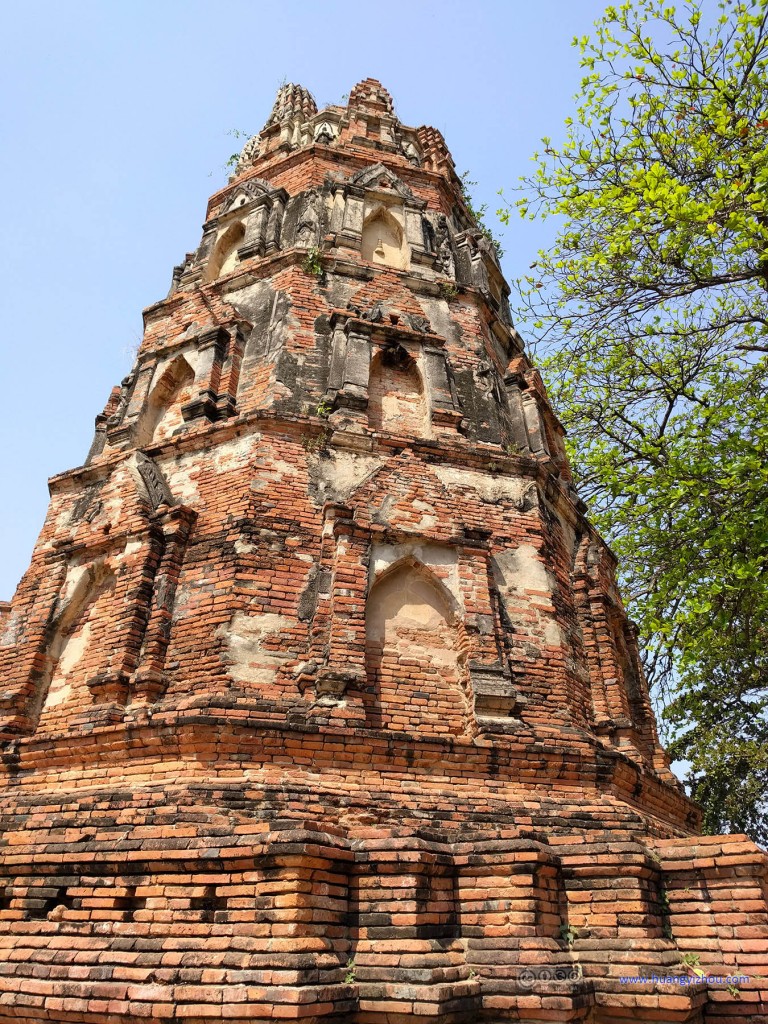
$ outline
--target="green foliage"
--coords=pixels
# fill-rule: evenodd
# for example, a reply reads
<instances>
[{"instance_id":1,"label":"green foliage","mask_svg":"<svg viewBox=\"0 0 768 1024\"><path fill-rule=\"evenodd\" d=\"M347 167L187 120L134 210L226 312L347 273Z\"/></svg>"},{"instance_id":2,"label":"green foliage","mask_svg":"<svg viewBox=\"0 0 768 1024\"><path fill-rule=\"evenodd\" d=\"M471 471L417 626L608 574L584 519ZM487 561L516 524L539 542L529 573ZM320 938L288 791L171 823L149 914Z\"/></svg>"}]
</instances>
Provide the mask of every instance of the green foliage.
<instances>
[{"instance_id":1,"label":"green foliage","mask_svg":"<svg viewBox=\"0 0 768 1024\"><path fill-rule=\"evenodd\" d=\"M569 949L572 948L575 941L578 936L578 932L567 923L561 923L560 928L560 937L565 942Z\"/></svg>"},{"instance_id":2,"label":"green foliage","mask_svg":"<svg viewBox=\"0 0 768 1024\"><path fill-rule=\"evenodd\" d=\"M555 246L539 255L520 287L524 315L532 315L553 399L569 431L569 444L580 490L621 560L622 584L643 639L646 670L661 704L672 756L690 763L691 794L705 806L705 827L712 832L747 830L757 841L768 839L768 470L768 73L768 0L727 0L705 13L693 3L677 11L658 0L638 0L607 9L591 37L578 38L584 72L575 115L567 120L564 141L558 147L548 138L514 204L498 212L506 222L515 206L524 218L556 216L562 221Z\"/></svg>"},{"instance_id":3,"label":"green foliage","mask_svg":"<svg viewBox=\"0 0 768 1024\"><path fill-rule=\"evenodd\" d=\"M344 984L352 984L355 982L356 974L356 965L354 959L350 958L347 962L346 967L346 973L344 979Z\"/></svg>"},{"instance_id":4,"label":"green foliage","mask_svg":"<svg viewBox=\"0 0 768 1024\"><path fill-rule=\"evenodd\" d=\"M451 301L457 297L458 293L458 287L450 281L440 281L438 285L440 296L447 301Z\"/></svg>"},{"instance_id":5,"label":"green foliage","mask_svg":"<svg viewBox=\"0 0 768 1024\"><path fill-rule=\"evenodd\" d=\"M240 151L237 151L229 156L224 165L224 169L227 171L234 171L238 163L240 156ZM250 137L250 133L237 129L230 129L227 134L238 140L244 139L247 141Z\"/></svg>"},{"instance_id":6,"label":"green foliage","mask_svg":"<svg viewBox=\"0 0 768 1024\"><path fill-rule=\"evenodd\" d=\"M321 250L316 247L310 247L307 251L301 265L303 270L308 274L315 276L321 276L323 272L323 258Z\"/></svg>"},{"instance_id":7,"label":"green foliage","mask_svg":"<svg viewBox=\"0 0 768 1024\"><path fill-rule=\"evenodd\" d=\"M481 232L495 248L496 253L499 258L503 257L504 251L484 219L488 208L486 202L478 207L474 206L470 189L478 184L477 182L469 179L470 170L465 170L459 177L460 187L463 200L468 212Z\"/></svg>"},{"instance_id":8,"label":"green foliage","mask_svg":"<svg viewBox=\"0 0 768 1024\"><path fill-rule=\"evenodd\" d=\"M306 431L302 438L302 445L307 453L322 453L327 451L329 441L333 433L331 426L327 425L318 433Z\"/></svg>"}]
</instances>

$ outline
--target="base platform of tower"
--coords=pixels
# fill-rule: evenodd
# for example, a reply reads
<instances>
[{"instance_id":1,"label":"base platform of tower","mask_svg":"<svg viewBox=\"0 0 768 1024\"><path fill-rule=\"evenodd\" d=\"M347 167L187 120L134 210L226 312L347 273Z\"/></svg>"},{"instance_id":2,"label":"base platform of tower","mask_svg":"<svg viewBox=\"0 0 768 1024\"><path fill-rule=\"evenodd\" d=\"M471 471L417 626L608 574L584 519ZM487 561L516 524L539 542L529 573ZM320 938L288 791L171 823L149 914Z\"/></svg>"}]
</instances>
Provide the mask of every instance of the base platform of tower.
<instances>
[{"instance_id":1,"label":"base platform of tower","mask_svg":"<svg viewBox=\"0 0 768 1024\"><path fill-rule=\"evenodd\" d=\"M571 481L561 428L509 315L508 292L493 245L472 217L441 133L402 125L383 86L370 78L353 88L347 104L319 110L304 87L284 85L264 130L246 144L230 182L210 199L200 245L175 269L168 297L144 310L145 334L133 369L108 399L85 464L50 480L50 512L13 602L0 605L0 816L0 1022L246 1022L281 1020L359 1024L514 1022L768 1022L767 856L745 836L702 837L699 810L687 799L660 746L634 634L615 584L615 559L589 522Z\"/></svg>"}]
</instances>

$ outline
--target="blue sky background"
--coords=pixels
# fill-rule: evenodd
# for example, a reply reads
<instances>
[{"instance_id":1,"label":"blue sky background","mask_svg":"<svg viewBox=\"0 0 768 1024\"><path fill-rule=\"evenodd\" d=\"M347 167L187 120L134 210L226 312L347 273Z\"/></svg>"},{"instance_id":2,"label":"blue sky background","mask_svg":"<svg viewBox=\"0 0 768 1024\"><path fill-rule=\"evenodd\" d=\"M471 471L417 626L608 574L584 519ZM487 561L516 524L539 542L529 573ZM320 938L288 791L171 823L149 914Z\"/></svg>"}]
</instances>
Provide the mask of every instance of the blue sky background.
<instances>
[{"instance_id":1,"label":"blue sky background","mask_svg":"<svg viewBox=\"0 0 768 1024\"><path fill-rule=\"evenodd\" d=\"M0 338L2 401L0 460L0 599L11 599L45 517L48 477L84 462L94 422L113 386L129 371L142 331L141 309L166 295L173 265L198 244L208 195L225 184L225 160L242 144L226 135L232 128L256 134L268 116L278 86L284 79L306 85L320 106L337 101L364 77L378 77L393 95L399 117L408 125L432 124L443 132L459 172L469 168L477 201L498 207L497 189L510 186L531 166L530 157L543 134L558 139L580 77L572 36L587 32L606 4L589 0L474 0L390 0L386 3L293 0L266 4L256 0L52 2L6 5L0 36L0 85L2 96L0 184L4 201L0 283L4 324ZM523 274L553 230L515 222L502 236L508 278Z\"/></svg>"}]
</instances>

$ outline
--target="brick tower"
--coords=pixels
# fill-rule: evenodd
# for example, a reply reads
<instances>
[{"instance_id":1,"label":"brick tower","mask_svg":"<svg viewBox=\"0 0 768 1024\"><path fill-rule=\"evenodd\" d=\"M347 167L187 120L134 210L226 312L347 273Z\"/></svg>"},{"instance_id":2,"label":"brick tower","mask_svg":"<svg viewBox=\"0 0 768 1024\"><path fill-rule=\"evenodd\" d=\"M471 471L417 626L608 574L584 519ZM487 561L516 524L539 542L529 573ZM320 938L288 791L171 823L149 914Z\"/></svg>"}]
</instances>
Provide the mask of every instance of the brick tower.
<instances>
[{"instance_id":1,"label":"brick tower","mask_svg":"<svg viewBox=\"0 0 768 1024\"><path fill-rule=\"evenodd\" d=\"M353 88L347 106L319 110L304 87L284 85L263 131L246 144L231 181L210 199L200 246L175 268L169 296L145 310L145 334L132 372L109 397L85 465L51 479L51 509L13 604L0 606L3 784L0 909L0 1021L105 1023L292 1020L359 1024L486 1021L681 1022L767 1020L760 979L767 971L766 857L744 836L699 837L699 812L684 796L659 745L633 632L615 587L613 556L589 524L570 480L560 426L509 317L506 285L492 245L472 218L440 132L401 125L382 85L369 79ZM719 975L748 975L749 982L682 984L686 955ZM669 981L626 982L640 973Z\"/></svg>"}]
</instances>

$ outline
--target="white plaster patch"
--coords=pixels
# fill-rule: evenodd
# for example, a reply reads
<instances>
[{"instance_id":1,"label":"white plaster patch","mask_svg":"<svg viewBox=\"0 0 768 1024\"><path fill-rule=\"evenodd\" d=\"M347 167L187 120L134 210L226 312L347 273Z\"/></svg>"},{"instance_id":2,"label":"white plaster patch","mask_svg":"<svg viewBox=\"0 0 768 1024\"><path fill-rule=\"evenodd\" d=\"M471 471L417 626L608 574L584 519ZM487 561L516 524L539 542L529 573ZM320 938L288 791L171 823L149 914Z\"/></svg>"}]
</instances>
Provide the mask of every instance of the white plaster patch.
<instances>
[{"instance_id":1,"label":"white plaster patch","mask_svg":"<svg viewBox=\"0 0 768 1024\"><path fill-rule=\"evenodd\" d=\"M189 604L191 596L191 588L180 583L176 590L173 605L173 617L174 621L179 621L185 618L189 613Z\"/></svg>"},{"instance_id":2,"label":"white plaster patch","mask_svg":"<svg viewBox=\"0 0 768 1024\"><path fill-rule=\"evenodd\" d=\"M511 621L516 622L516 607L520 605L521 599L513 595L524 594L529 591L535 591L551 594L554 590L554 584L545 567L539 558L535 547L530 544L522 544L516 549L496 553L493 558L493 570L500 597ZM558 647L563 644L564 636L554 616L539 609L535 609L542 633L542 639L549 646Z\"/></svg>"},{"instance_id":3,"label":"white plaster patch","mask_svg":"<svg viewBox=\"0 0 768 1024\"><path fill-rule=\"evenodd\" d=\"M268 684L274 680L278 667L291 656L282 652L264 649L263 645L266 640L279 636L291 626L292 622L288 617L272 613L266 613L250 615L245 612L236 612L228 626L222 626L216 635L225 636L227 648L227 660L231 676L235 681L262 684Z\"/></svg>"},{"instance_id":4,"label":"white plaster patch","mask_svg":"<svg viewBox=\"0 0 768 1024\"><path fill-rule=\"evenodd\" d=\"M244 437L239 437L229 441L217 447L213 454L213 464L216 471L221 471L241 467L247 464L254 450L261 438L261 434L257 433Z\"/></svg>"},{"instance_id":5,"label":"white plaster patch","mask_svg":"<svg viewBox=\"0 0 768 1024\"><path fill-rule=\"evenodd\" d=\"M396 544L373 544L371 552L371 572L373 580L379 576L382 572L402 559L410 557L436 572L435 574L455 599L459 607L463 607L459 583L457 551L447 547L433 544L416 542L404 542Z\"/></svg>"},{"instance_id":6,"label":"white plaster patch","mask_svg":"<svg viewBox=\"0 0 768 1024\"><path fill-rule=\"evenodd\" d=\"M234 548L235 552L239 554L244 554L255 553L258 549L258 545L239 539L235 541Z\"/></svg>"},{"instance_id":7,"label":"white plaster patch","mask_svg":"<svg viewBox=\"0 0 768 1024\"><path fill-rule=\"evenodd\" d=\"M52 516L55 516L54 521L54 528L57 532L71 524L72 507L65 504L59 499L52 499ZM58 512L53 513L54 502L61 507Z\"/></svg>"},{"instance_id":8,"label":"white plaster patch","mask_svg":"<svg viewBox=\"0 0 768 1024\"><path fill-rule=\"evenodd\" d=\"M345 500L380 468L385 463L383 459L347 452L335 451L331 459L323 459L320 463L319 486L329 499Z\"/></svg>"},{"instance_id":9,"label":"white plaster patch","mask_svg":"<svg viewBox=\"0 0 768 1024\"><path fill-rule=\"evenodd\" d=\"M298 471L297 466L280 459L275 459L270 462L269 467L264 467L262 470L267 478L276 481L297 475Z\"/></svg>"},{"instance_id":10,"label":"white plaster patch","mask_svg":"<svg viewBox=\"0 0 768 1024\"><path fill-rule=\"evenodd\" d=\"M200 497L196 479L192 474L198 475L200 467L194 460L179 459L171 462L163 463L161 469L169 485L172 494L177 501L190 502L199 501Z\"/></svg>"},{"instance_id":11,"label":"white plaster patch","mask_svg":"<svg viewBox=\"0 0 768 1024\"><path fill-rule=\"evenodd\" d=\"M91 634L91 627L90 622L86 622L80 631L79 636L74 637L64 644L64 648L59 658L56 676L61 675L68 676L84 654Z\"/></svg>"},{"instance_id":12,"label":"white plaster patch","mask_svg":"<svg viewBox=\"0 0 768 1024\"><path fill-rule=\"evenodd\" d=\"M446 338L456 338L457 332L456 324L448 314L448 306L445 299L437 299L426 296L420 296L419 300L421 305L434 328L439 335Z\"/></svg>"},{"instance_id":13,"label":"white plaster patch","mask_svg":"<svg viewBox=\"0 0 768 1024\"><path fill-rule=\"evenodd\" d=\"M257 465L257 475L250 485L250 489L255 492L269 491L271 484L292 479L299 473L298 467L280 459L271 459L266 463Z\"/></svg>"},{"instance_id":14,"label":"white plaster patch","mask_svg":"<svg viewBox=\"0 0 768 1024\"><path fill-rule=\"evenodd\" d=\"M72 692L72 684L71 673L83 656L87 648L91 632L91 624L87 621L77 636L70 637L64 644L54 675L49 687L43 707L43 710L58 706L66 701Z\"/></svg>"},{"instance_id":15,"label":"white plaster patch","mask_svg":"<svg viewBox=\"0 0 768 1024\"><path fill-rule=\"evenodd\" d=\"M432 469L443 484L448 488L458 487L469 488L477 492L482 499L493 502L504 500L510 500L517 505L522 505L523 498L531 483L523 479L500 476L443 466L433 466Z\"/></svg>"},{"instance_id":16,"label":"white plaster patch","mask_svg":"<svg viewBox=\"0 0 768 1024\"><path fill-rule=\"evenodd\" d=\"M111 476L108 485L101 491L102 509L100 515L113 524L119 522L125 506L124 496L137 491L144 494L144 488L134 464L136 459L132 459L121 464Z\"/></svg>"},{"instance_id":17,"label":"white plaster patch","mask_svg":"<svg viewBox=\"0 0 768 1024\"><path fill-rule=\"evenodd\" d=\"M544 633L544 639L547 644L551 646L557 647L562 645L564 640L563 632L558 624L554 619L550 618L546 623Z\"/></svg>"},{"instance_id":18,"label":"white plaster patch","mask_svg":"<svg viewBox=\"0 0 768 1024\"><path fill-rule=\"evenodd\" d=\"M120 520L124 507L124 503L116 493L113 497L105 502L102 511L102 515L110 523L116 523Z\"/></svg>"},{"instance_id":19,"label":"white plaster patch","mask_svg":"<svg viewBox=\"0 0 768 1024\"><path fill-rule=\"evenodd\" d=\"M425 533L434 528L438 525L438 517L436 516L434 506L418 499L412 502L413 508L424 513L419 521L415 526L415 530L420 532Z\"/></svg>"},{"instance_id":20,"label":"white plaster patch","mask_svg":"<svg viewBox=\"0 0 768 1024\"><path fill-rule=\"evenodd\" d=\"M2 634L0 634L0 647L12 647L19 641L21 634L21 620L18 612L13 611L9 615L4 627Z\"/></svg>"},{"instance_id":21,"label":"white plaster patch","mask_svg":"<svg viewBox=\"0 0 768 1024\"><path fill-rule=\"evenodd\" d=\"M123 552L123 556L129 556L142 549L142 541L138 539L127 541L127 543Z\"/></svg>"},{"instance_id":22,"label":"white plaster patch","mask_svg":"<svg viewBox=\"0 0 768 1024\"><path fill-rule=\"evenodd\" d=\"M57 604L59 612L68 604L79 582L89 567L84 564L70 566L63 584L61 588Z\"/></svg>"},{"instance_id":23,"label":"white plaster patch","mask_svg":"<svg viewBox=\"0 0 768 1024\"><path fill-rule=\"evenodd\" d=\"M553 589L546 569L534 545L524 543L513 549L498 553L494 557L494 561L500 572L504 587L519 592L529 590L534 590L551 593Z\"/></svg>"}]
</instances>

